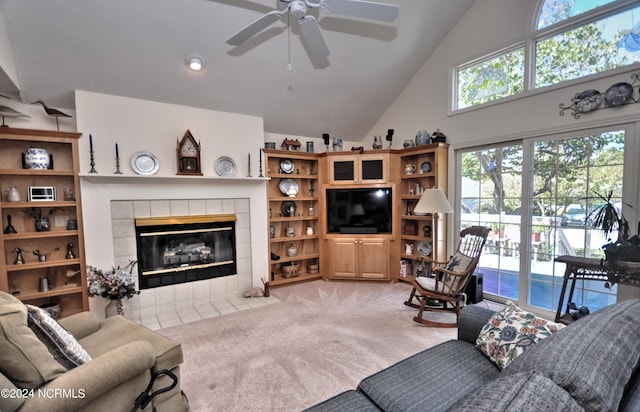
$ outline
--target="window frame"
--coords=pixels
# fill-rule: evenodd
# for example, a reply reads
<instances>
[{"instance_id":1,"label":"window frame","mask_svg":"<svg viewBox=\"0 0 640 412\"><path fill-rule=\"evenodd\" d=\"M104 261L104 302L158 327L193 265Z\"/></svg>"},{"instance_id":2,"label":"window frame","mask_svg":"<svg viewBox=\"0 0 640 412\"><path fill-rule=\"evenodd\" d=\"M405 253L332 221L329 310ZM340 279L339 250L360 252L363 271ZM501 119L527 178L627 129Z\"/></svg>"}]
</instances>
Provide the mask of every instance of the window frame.
<instances>
[{"instance_id":1,"label":"window frame","mask_svg":"<svg viewBox=\"0 0 640 412\"><path fill-rule=\"evenodd\" d=\"M536 64L536 43L597 20L640 6L639 0L619 0L596 8L538 30L537 25L540 13L545 0L538 0L533 13L528 22L528 33L524 39L505 44L478 55L461 63L450 66L449 75L449 81L451 93L449 97L448 115L451 116L524 98L549 91L595 80L639 69L640 63L633 64L599 72L545 86L535 88ZM524 46L524 83L522 92L493 100L476 105L472 105L461 109L458 104L459 97L458 90L458 75L459 71L510 52Z\"/></svg>"}]
</instances>

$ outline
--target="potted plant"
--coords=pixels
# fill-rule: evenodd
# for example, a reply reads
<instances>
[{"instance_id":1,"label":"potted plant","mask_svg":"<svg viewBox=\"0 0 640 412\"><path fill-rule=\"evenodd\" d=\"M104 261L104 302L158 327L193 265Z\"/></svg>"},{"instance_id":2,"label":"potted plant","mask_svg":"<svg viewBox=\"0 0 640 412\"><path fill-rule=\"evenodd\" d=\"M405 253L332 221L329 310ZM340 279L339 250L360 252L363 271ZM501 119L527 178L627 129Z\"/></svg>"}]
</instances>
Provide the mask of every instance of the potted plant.
<instances>
[{"instance_id":1,"label":"potted plant","mask_svg":"<svg viewBox=\"0 0 640 412\"><path fill-rule=\"evenodd\" d=\"M113 267L107 272L92 266L87 266L88 286L89 297L100 296L109 300L109 305L105 308L106 318L115 314L124 315L123 299L128 299L140 293L135 287L135 278L132 270L138 261L129 261L131 262L123 268L119 267Z\"/></svg>"},{"instance_id":2,"label":"potted plant","mask_svg":"<svg viewBox=\"0 0 640 412\"><path fill-rule=\"evenodd\" d=\"M609 263L615 265L625 261L640 262L640 239L637 234L631 237L628 222L621 211L612 203L612 190L605 196L595 193L604 203L594 208L587 218L587 220L592 222L594 228L600 229L608 239L608 243L602 246L605 253L606 259ZM617 231L617 239L613 241L610 237L614 231Z\"/></svg>"}]
</instances>

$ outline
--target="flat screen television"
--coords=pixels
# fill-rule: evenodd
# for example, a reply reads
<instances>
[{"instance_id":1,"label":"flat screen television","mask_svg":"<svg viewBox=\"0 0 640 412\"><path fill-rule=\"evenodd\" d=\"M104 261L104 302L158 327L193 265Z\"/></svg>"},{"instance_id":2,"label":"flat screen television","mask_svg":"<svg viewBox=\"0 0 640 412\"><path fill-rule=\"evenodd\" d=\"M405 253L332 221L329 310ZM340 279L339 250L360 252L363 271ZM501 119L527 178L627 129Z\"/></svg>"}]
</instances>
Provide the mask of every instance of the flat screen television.
<instances>
[{"instance_id":1,"label":"flat screen television","mask_svg":"<svg viewBox=\"0 0 640 412\"><path fill-rule=\"evenodd\" d=\"M328 228L328 233L358 234L379 233L392 233L392 212L393 208L392 189L388 187L377 187L375 188L344 188L326 189L326 208Z\"/></svg>"}]
</instances>

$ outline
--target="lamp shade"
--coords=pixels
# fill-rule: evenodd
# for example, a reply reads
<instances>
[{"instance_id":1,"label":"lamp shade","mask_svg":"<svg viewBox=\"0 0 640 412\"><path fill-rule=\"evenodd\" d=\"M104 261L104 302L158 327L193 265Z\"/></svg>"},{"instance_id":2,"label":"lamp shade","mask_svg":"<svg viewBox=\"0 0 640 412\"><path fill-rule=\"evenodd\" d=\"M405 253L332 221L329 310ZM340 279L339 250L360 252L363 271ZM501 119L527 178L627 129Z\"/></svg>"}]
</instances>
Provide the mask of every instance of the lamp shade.
<instances>
[{"instance_id":1,"label":"lamp shade","mask_svg":"<svg viewBox=\"0 0 640 412\"><path fill-rule=\"evenodd\" d=\"M441 189L433 188L431 189L426 189L423 193L417 204L413 210L414 213L418 214L451 213L453 210L444 193Z\"/></svg>"}]
</instances>

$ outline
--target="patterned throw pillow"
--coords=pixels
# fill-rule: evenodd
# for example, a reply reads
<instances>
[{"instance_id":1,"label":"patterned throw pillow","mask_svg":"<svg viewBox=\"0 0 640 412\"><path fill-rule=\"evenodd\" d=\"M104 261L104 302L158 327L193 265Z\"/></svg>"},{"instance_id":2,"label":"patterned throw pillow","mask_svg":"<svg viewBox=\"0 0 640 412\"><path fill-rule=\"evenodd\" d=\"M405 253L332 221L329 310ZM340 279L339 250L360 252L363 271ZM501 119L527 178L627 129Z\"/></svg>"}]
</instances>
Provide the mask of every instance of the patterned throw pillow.
<instances>
[{"instance_id":1,"label":"patterned throw pillow","mask_svg":"<svg viewBox=\"0 0 640 412\"><path fill-rule=\"evenodd\" d=\"M78 341L44 310L36 306L30 305L26 305L27 309L28 322L28 326L43 344L44 343L49 351L59 363L68 369L71 369L91 360L90 356L82 347Z\"/></svg>"},{"instance_id":2,"label":"patterned throw pillow","mask_svg":"<svg viewBox=\"0 0 640 412\"><path fill-rule=\"evenodd\" d=\"M540 340L565 327L564 324L557 323L538 317L534 314L523 310L510 301L507 301L505 308L493 315L482 329L476 341L476 346L492 361L501 369L505 368L518 356L532 345Z\"/></svg>"}]
</instances>

